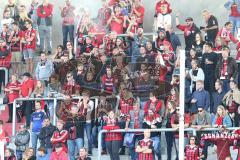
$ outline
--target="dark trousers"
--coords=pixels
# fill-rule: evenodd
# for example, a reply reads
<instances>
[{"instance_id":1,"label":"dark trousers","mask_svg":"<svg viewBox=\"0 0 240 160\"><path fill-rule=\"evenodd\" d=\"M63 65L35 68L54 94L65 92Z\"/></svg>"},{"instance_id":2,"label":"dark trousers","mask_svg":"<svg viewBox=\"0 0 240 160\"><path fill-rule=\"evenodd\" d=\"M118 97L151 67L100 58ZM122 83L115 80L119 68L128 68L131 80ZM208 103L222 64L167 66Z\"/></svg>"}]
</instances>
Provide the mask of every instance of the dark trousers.
<instances>
[{"instance_id":1,"label":"dark trousers","mask_svg":"<svg viewBox=\"0 0 240 160\"><path fill-rule=\"evenodd\" d=\"M26 118L26 127L30 127L31 116L32 112L32 101L23 101L23 108L24 114Z\"/></svg>"},{"instance_id":2,"label":"dark trousers","mask_svg":"<svg viewBox=\"0 0 240 160\"><path fill-rule=\"evenodd\" d=\"M74 37L73 39L74 31L74 25L64 25L66 26L62 26L63 38L63 44L64 48L66 48L66 44L68 39L68 34L69 36L69 38L72 43L74 42Z\"/></svg>"},{"instance_id":3,"label":"dark trousers","mask_svg":"<svg viewBox=\"0 0 240 160\"><path fill-rule=\"evenodd\" d=\"M8 103L8 108L9 112L8 110L9 116L8 120L11 121L12 121L13 111L13 103L9 104Z\"/></svg>"},{"instance_id":4,"label":"dark trousers","mask_svg":"<svg viewBox=\"0 0 240 160\"><path fill-rule=\"evenodd\" d=\"M167 160L171 160L172 155L172 151L173 143L175 138L174 137L174 133L172 132L165 132L165 136L167 145Z\"/></svg>"},{"instance_id":5,"label":"dark trousers","mask_svg":"<svg viewBox=\"0 0 240 160\"><path fill-rule=\"evenodd\" d=\"M0 94L2 90L2 85L6 86L5 85L5 71L4 70L0 70Z\"/></svg>"},{"instance_id":6,"label":"dark trousers","mask_svg":"<svg viewBox=\"0 0 240 160\"><path fill-rule=\"evenodd\" d=\"M106 144L107 150L110 155L110 159L113 160L120 160L119 154L119 150L121 142L122 141L107 141Z\"/></svg>"}]
</instances>

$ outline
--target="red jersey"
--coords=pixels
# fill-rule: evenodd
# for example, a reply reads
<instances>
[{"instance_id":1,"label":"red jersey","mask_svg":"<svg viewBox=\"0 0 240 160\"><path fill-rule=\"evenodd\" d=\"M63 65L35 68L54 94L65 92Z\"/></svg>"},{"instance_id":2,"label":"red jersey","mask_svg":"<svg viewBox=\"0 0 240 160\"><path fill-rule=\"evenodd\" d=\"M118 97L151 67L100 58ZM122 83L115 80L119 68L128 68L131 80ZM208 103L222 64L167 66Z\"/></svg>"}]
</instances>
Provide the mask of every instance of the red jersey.
<instances>
[{"instance_id":1,"label":"red jersey","mask_svg":"<svg viewBox=\"0 0 240 160\"><path fill-rule=\"evenodd\" d=\"M98 14L97 18L98 16L99 25L102 26L106 26L107 24L108 19L111 17L111 9L109 8L101 8L98 10Z\"/></svg>"},{"instance_id":2,"label":"red jersey","mask_svg":"<svg viewBox=\"0 0 240 160\"><path fill-rule=\"evenodd\" d=\"M14 91L7 92L8 100L9 98L9 103L13 103L13 101L18 98L19 98L19 92L21 91L17 90L12 90ZM17 80L15 83L9 82L6 87L7 89L16 88L20 87L20 84Z\"/></svg>"},{"instance_id":3,"label":"red jersey","mask_svg":"<svg viewBox=\"0 0 240 160\"><path fill-rule=\"evenodd\" d=\"M117 22L113 19L110 24L110 30L113 31L114 31L118 34L123 34L123 24L124 20L122 16L119 15L115 17L122 22L119 23Z\"/></svg>"},{"instance_id":4,"label":"red jersey","mask_svg":"<svg viewBox=\"0 0 240 160\"><path fill-rule=\"evenodd\" d=\"M199 158L198 159L199 155L199 147L195 145L196 146L187 145L185 148L184 153L185 151L185 158L186 156L185 160L198 160Z\"/></svg>"},{"instance_id":5,"label":"red jersey","mask_svg":"<svg viewBox=\"0 0 240 160\"><path fill-rule=\"evenodd\" d=\"M120 129L120 127L115 124L117 124L117 120L115 119L110 119L109 117L104 121L108 124L102 128L105 130L108 130L109 131L117 129ZM115 132L107 132L105 137L105 141L115 141L120 140L118 141L122 140L122 134L118 132L119 133Z\"/></svg>"},{"instance_id":6,"label":"red jersey","mask_svg":"<svg viewBox=\"0 0 240 160\"><path fill-rule=\"evenodd\" d=\"M61 131L57 130L55 131L54 131L51 141L51 142L53 145L53 149L55 149L55 145L59 143L60 143L63 145L63 149L66 153L67 151L67 149L66 142L68 138L68 132L67 130L63 130Z\"/></svg>"},{"instance_id":7,"label":"red jersey","mask_svg":"<svg viewBox=\"0 0 240 160\"><path fill-rule=\"evenodd\" d=\"M4 48L0 48L0 52L1 54L5 54L5 53L8 55L2 56L0 58L0 67L4 67L9 69L11 65L11 59L12 55L10 51L6 49L8 48L6 47L2 47Z\"/></svg>"},{"instance_id":8,"label":"red jersey","mask_svg":"<svg viewBox=\"0 0 240 160\"><path fill-rule=\"evenodd\" d=\"M80 92L80 85L75 84L75 82L71 83L73 84L67 83L65 83L62 88L64 94L67 95L72 95L78 93L76 92Z\"/></svg>"},{"instance_id":9,"label":"red jersey","mask_svg":"<svg viewBox=\"0 0 240 160\"><path fill-rule=\"evenodd\" d=\"M32 29L29 30L29 29L25 31L24 30L23 37L25 40L26 41L28 39L33 38L33 40L29 42L26 42L24 45L24 49L31 49L35 50L36 48L36 30L32 28Z\"/></svg>"},{"instance_id":10,"label":"red jersey","mask_svg":"<svg viewBox=\"0 0 240 160\"><path fill-rule=\"evenodd\" d=\"M217 35L217 36L221 37L224 41L227 46L231 40L233 43L238 43L239 42L234 36L231 32L232 31L228 31L224 26L222 29L220 29Z\"/></svg>"},{"instance_id":11,"label":"red jersey","mask_svg":"<svg viewBox=\"0 0 240 160\"><path fill-rule=\"evenodd\" d=\"M50 155L50 160L68 160L68 154L64 151L63 150L58 153L56 152L52 152L51 157Z\"/></svg>"},{"instance_id":12,"label":"red jersey","mask_svg":"<svg viewBox=\"0 0 240 160\"><path fill-rule=\"evenodd\" d=\"M109 77L105 74L106 75L103 75L101 79L103 88L106 92L107 93L111 94L112 93L113 93L115 85L115 78L113 76Z\"/></svg>"},{"instance_id":13,"label":"red jersey","mask_svg":"<svg viewBox=\"0 0 240 160\"><path fill-rule=\"evenodd\" d=\"M140 140L138 143L138 146L142 147L140 148L147 147L148 149L152 149L153 147L153 141L150 139L142 139L144 140ZM153 160L154 158L153 153L143 153L139 152L138 155L138 160Z\"/></svg>"},{"instance_id":14,"label":"red jersey","mask_svg":"<svg viewBox=\"0 0 240 160\"><path fill-rule=\"evenodd\" d=\"M133 110L133 102L134 100L131 96L129 99L125 99L121 96L119 104L119 108L121 112L121 114L128 115L131 110Z\"/></svg>"},{"instance_id":15,"label":"red jersey","mask_svg":"<svg viewBox=\"0 0 240 160\"><path fill-rule=\"evenodd\" d=\"M144 17L145 9L143 6L139 6L135 8L136 11L142 15L138 16L137 15L136 13L133 9L132 14L136 15L138 24L142 24L143 22Z\"/></svg>"},{"instance_id":16,"label":"red jersey","mask_svg":"<svg viewBox=\"0 0 240 160\"><path fill-rule=\"evenodd\" d=\"M238 12L238 8L237 4L233 4L231 7L231 9L230 16L235 17L240 17L240 13Z\"/></svg>"},{"instance_id":17,"label":"red jersey","mask_svg":"<svg viewBox=\"0 0 240 160\"><path fill-rule=\"evenodd\" d=\"M32 90L33 92L34 88L34 81L33 80L29 78L29 79L23 82L22 81L21 89L21 93L23 97L31 96L29 94L29 90Z\"/></svg>"},{"instance_id":18,"label":"red jersey","mask_svg":"<svg viewBox=\"0 0 240 160\"><path fill-rule=\"evenodd\" d=\"M146 116L148 113L148 109L154 109L155 110L154 113L157 113L157 115L162 107L162 101L158 100L155 101L149 100L145 103L144 108L144 112Z\"/></svg>"},{"instance_id":19,"label":"red jersey","mask_svg":"<svg viewBox=\"0 0 240 160\"><path fill-rule=\"evenodd\" d=\"M155 7L155 13L157 14L161 13L159 14L170 14L172 11L171 7L170 9L170 4L165 0L163 2L161 1L158 2Z\"/></svg>"}]
</instances>

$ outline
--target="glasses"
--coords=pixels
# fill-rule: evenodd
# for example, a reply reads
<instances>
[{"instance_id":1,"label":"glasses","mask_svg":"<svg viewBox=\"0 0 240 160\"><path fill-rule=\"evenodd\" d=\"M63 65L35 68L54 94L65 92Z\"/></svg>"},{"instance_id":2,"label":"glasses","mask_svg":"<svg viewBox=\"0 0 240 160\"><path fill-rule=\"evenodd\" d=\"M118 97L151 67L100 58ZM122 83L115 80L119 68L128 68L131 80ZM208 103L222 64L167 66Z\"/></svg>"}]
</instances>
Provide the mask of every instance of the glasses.
<instances>
[{"instance_id":1,"label":"glasses","mask_svg":"<svg viewBox=\"0 0 240 160\"><path fill-rule=\"evenodd\" d=\"M203 112L203 110L198 110L198 112Z\"/></svg>"},{"instance_id":2,"label":"glasses","mask_svg":"<svg viewBox=\"0 0 240 160\"><path fill-rule=\"evenodd\" d=\"M176 111L179 111L181 109L176 109Z\"/></svg>"}]
</instances>

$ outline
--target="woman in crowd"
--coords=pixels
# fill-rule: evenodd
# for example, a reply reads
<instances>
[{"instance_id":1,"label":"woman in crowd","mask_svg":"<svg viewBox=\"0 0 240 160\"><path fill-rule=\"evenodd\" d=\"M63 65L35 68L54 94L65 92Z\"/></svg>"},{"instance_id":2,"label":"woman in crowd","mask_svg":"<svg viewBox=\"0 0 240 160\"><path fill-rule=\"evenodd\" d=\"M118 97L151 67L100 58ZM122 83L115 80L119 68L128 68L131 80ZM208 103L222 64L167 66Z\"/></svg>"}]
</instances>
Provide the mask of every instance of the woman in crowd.
<instances>
[{"instance_id":1,"label":"woman in crowd","mask_svg":"<svg viewBox=\"0 0 240 160\"><path fill-rule=\"evenodd\" d=\"M12 122L13 108L13 103L15 99L19 98L20 87L20 83L17 78L17 75L13 74L11 77L11 82L8 83L4 89L5 92L9 102L8 103L8 107L9 117L7 122L10 123ZM20 117L16 117L18 118L18 121L20 121Z\"/></svg>"},{"instance_id":2,"label":"woman in crowd","mask_svg":"<svg viewBox=\"0 0 240 160\"><path fill-rule=\"evenodd\" d=\"M108 152L110 155L110 159L113 160L120 160L119 153L120 145L122 140L122 136L121 133L107 132L105 136L106 145ZM115 111L110 111L107 118L105 118L105 121L106 125L102 128L108 131L111 131L116 129L120 129L120 127L118 125L118 121L116 116L114 112Z\"/></svg>"},{"instance_id":3,"label":"woman in crowd","mask_svg":"<svg viewBox=\"0 0 240 160\"><path fill-rule=\"evenodd\" d=\"M185 152L185 160L195 160L202 159L203 157L202 153L202 149L197 145L196 138L195 136L190 136L189 140L189 144L187 145L186 146L184 150Z\"/></svg>"},{"instance_id":4,"label":"woman in crowd","mask_svg":"<svg viewBox=\"0 0 240 160\"><path fill-rule=\"evenodd\" d=\"M204 41L202 36L201 33L201 32L197 33L196 33L195 37L195 41L194 41L192 46L196 51L196 56L199 57L197 58L202 57L203 51L203 47L205 43L205 41Z\"/></svg>"},{"instance_id":5,"label":"woman in crowd","mask_svg":"<svg viewBox=\"0 0 240 160\"><path fill-rule=\"evenodd\" d=\"M224 106L221 105L217 107L217 112L213 120L212 126L215 127L221 128L232 127L232 122L230 116L229 116L227 111L225 110Z\"/></svg>"},{"instance_id":6,"label":"woman in crowd","mask_svg":"<svg viewBox=\"0 0 240 160\"><path fill-rule=\"evenodd\" d=\"M16 160L16 158L14 154L14 151L11 149L8 148L6 149L5 150L4 160Z\"/></svg>"}]
</instances>

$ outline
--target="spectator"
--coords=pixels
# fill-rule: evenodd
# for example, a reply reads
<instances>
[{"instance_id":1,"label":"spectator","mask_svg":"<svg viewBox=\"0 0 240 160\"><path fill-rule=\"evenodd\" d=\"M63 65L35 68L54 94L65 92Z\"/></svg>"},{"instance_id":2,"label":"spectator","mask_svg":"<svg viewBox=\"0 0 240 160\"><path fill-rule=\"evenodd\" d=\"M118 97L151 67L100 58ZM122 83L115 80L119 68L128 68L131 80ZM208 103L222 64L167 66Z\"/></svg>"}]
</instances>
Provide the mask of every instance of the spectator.
<instances>
[{"instance_id":1,"label":"spectator","mask_svg":"<svg viewBox=\"0 0 240 160\"><path fill-rule=\"evenodd\" d=\"M20 43L24 45L23 50L24 59L26 60L26 68L27 72L28 72L32 74L33 72L34 64L33 60L36 48L36 29L35 31L32 27L32 22L30 20L26 20L25 25L27 29L24 31L23 36Z\"/></svg>"},{"instance_id":2,"label":"spectator","mask_svg":"<svg viewBox=\"0 0 240 160\"><path fill-rule=\"evenodd\" d=\"M218 32L218 21L216 17L212 15L211 14L208 10L207 11L206 9L202 11L202 14L204 18L206 25L206 27L200 27L201 31L204 31L206 33L206 37L205 37L207 42L209 42L213 44L215 44L215 40Z\"/></svg>"},{"instance_id":3,"label":"spectator","mask_svg":"<svg viewBox=\"0 0 240 160\"><path fill-rule=\"evenodd\" d=\"M19 131L16 135L15 139L16 151L16 156L18 160L22 159L22 155L25 150L29 147L30 138L30 134L28 130L25 129L27 128L23 125L20 125L19 130Z\"/></svg>"},{"instance_id":4,"label":"spectator","mask_svg":"<svg viewBox=\"0 0 240 160\"><path fill-rule=\"evenodd\" d=\"M0 24L1 24L0 28L1 26L0 31L1 31L4 26L7 26L8 28L12 28L12 24L14 21L11 17L11 13L10 8L6 8L3 13L3 19L2 19Z\"/></svg>"},{"instance_id":5,"label":"spectator","mask_svg":"<svg viewBox=\"0 0 240 160\"><path fill-rule=\"evenodd\" d=\"M222 81L218 80L215 83L215 90L217 91L213 92L212 97L211 105L210 108L210 112L212 115L216 114L217 110L217 108L222 102L223 98L226 93L227 92L223 91L223 85Z\"/></svg>"},{"instance_id":6,"label":"spectator","mask_svg":"<svg viewBox=\"0 0 240 160\"><path fill-rule=\"evenodd\" d=\"M87 156L87 152L88 153L86 148L81 148L79 151L79 157L75 160L91 160L91 158Z\"/></svg>"},{"instance_id":7,"label":"spectator","mask_svg":"<svg viewBox=\"0 0 240 160\"><path fill-rule=\"evenodd\" d=\"M122 34L123 32L123 22L124 20L122 16L121 15L121 10L120 5L115 5L113 8L113 13L112 11L111 16L108 20L107 23L108 27L109 25L110 31L114 31L118 34Z\"/></svg>"},{"instance_id":8,"label":"spectator","mask_svg":"<svg viewBox=\"0 0 240 160\"><path fill-rule=\"evenodd\" d=\"M60 60L64 55L64 46L62 45L58 45L56 51L55 50L55 55L53 57L53 61L55 62L59 62Z\"/></svg>"},{"instance_id":9,"label":"spectator","mask_svg":"<svg viewBox=\"0 0 240 160\"><path fill-rule=\"evenodd\" d=\"M40 98L44 97L45 93L44 95L45 91L44 93L45 89L44 85L42 81L38 80L36 83L36 86L32 94L32 97L36 98Z\"/></svg>"},{"instance_id":10,"label":"spectator","mask_svg":"<svg viewBox=\"0 0 240 160\"><path fill-rule=\"evenodd\" d=\"M50 1L46 0L43 0L42 4L39 5L37 9L37 13L38 17L37 22L39 31L40 41L40 48L43 52L43 50L48 51L48 54L51 54L52 50L52 25L53 9L53 5L48 2ZM47 47L45 49L45 42Z\"/></svg>"},{"instance_id":11,"label":"spectator","mask_svg":"<svg viewBox=\"0 0 240 160\"><path fill-rule=\"evenodd\" d=\"M210 128L211 126L211 117L209 113L205 110L204 109L204 108L200 106L199 108L198 106L198 113L193 121L192 120L191 127L193 128L197 128L195 129L200 130L206 128Z\"/></svg>"},{"instance_id":12,"label":"spectator","mask_svg":"<svg viewBox=\"0 0 240 160\"><path fill-rule=\"evenodd\" d=\"M0 36L0 67L3 67L8 69L10 68L11 60L11 53L8 48L6 44L6 40ZM0 92L2 89L2 85L5 85L5 78L1 78L0 81ZM5 77L5 71L1 70L0 71L0 77Z\"/></svg>"},{"instance_id":13,"label":"spectator","mask_svg":"<svg viewBox=\"0 0 240 160\"><path fill-rule=\"evenodd\" d=\"M53 135L51 139L50 138L53 148L53 152L55 149L55 145L59 144L60 143L62 144L63 150L67 152L67 147L66 143L68 138L68 131L64 129L64 121L59 119L57 122L57 126L56 124L57 129L53 132Z\"/></svg>"},{"instance_id":14,"label":"spectator","mask_svg":"<svg viewBox=\"0 0 240 160\"><path fill-rule=\"evenodd\" d=\"M34 154L34 149L32 148L27 148L23 154L22 156L22 160L36 160L36 156Z\"/></svg>"},{"instance_id":15,"label":"spectator","mask_svg":"<svg viewBox=\"0 0 240 160\"><path fill-rule=\"evenodd\" d=\"M142 140L138 141L138 143L136 147L136 151L138 154L138 160L143 160L147 159L150 160L154 159L153 152L153 142L150 138L151 133L149 129L146 129L144 132L144 138Z\"/></svg>"},{"instance_id":16,"label":"spectator","mask_svg":"<svg viewBox=\"0 0 240 160\"><path fill-rule=\"evenodd\" d=\"M222 128L231 127L233 126L232 123L231 119L224 107L221 105L220 104L217 108L217 112L213 120L212 125L214 127Z\"/></svg>"},{"instance_id":17,"label":"spectator","mask_svg":"<svg viewBox=\"0 0 240 160\"><path fill-rule=\"evenodd\" d=\"M62 144L59 144L55 146L55 151L51 153L51 155L49 159L52 160L68 160L68 158L67 154L63 149Z\"/></svg>"},{"instance_id":18,"label":"spectator","mask_svg":"<svg viewBox=\"0 0 240 160\"><path fill-rule=\"evenodd\" d=\"M176 114L176 105L174 101L167 101L166 106L165 118L166 128L172 128L171 121L172 116L175 114ZM167 145L167 160L171 160L172 154L172 149L174 143L174 145L175 149L177 144L175 142L174 133L172 132L165 132L165 136Z\"/></svg>"},{"instance_id":19,"label":"spectator","mask_svg":"<svg viewBox=\"0 0 240 160\"><path fill-rule=\"evenodd\" d=\"M238 33L238 28L240 27L239 18L239 13L240 11L239 6L240 8L240 3L237 1L228 0L224 5L225 8L229 11L230 11L229 17L229 21L233 24L232 30L233 36L236 33Z\"/></svg>"},{"instance_id":20,"label":"spectator","mask_svg":"<svg viewBox=\"0 0 240 160\"><path fill-rule=\"evenodd\" d=\"M202 159L203 157L202 153L201 152L202 149L197 145L196 146L197 141L196 143L196 137L192 136L190 136L189 141L189 145L186 145L184 150L185 154L185 159L187 160L198 159Z\"/></svg>"},{"instance_id":21,"label":"spectator","mask_svg":"<svg viewBox=\"0 0 240 160\"><path fill-rule=\"evenodd\" d=\"M12 19L13 17L14 21L18 21L19 19L19 12L18 7L16 3L16 0L8 0L8 3L5 7L5 11L8 7L10 9L11 17Z\"/></svg>"},{"instance_id":22,"label":"spectator","mask_svg":"<svg viewBox=\"0 0 240 160\"><path fill-rule=\"evenodd\" d=\"M94 119L94 103L91 99L90 101L90 92L86 90L84 90L82 94L83 98L79 105L82 107L87 109L86 114L86 122L84 128L85 131L87 136L88 142L88 154L91 155L92 155L92 147L93 143L92 136L92 126L93 128L92 124Z\"/></svg>"},{"instance_id":23,"label":"spectator","mask_svg":"<svg viewBox=\"0 0 240 160\"><path fill-rule=\"evenodd\" d=\"M13 74L11 77L11 82L8 83L4 89L4 91L5 91L8 98L8 113L9 111L8 119L7 123L12 123L13 109L13 103L15 99L19 98L20 87L20 83L17 78L17 77L18 76ZM19 123L21 120L19 116L17 116L18 120Z\"/></svg>"},{"instance_id":24,"label":"spectator","mask_svg":"<svg viewBox=\"0 0 240 160\"><path fill-rule=\"evenodd\" d=\"M146 115L145 116L143 124L143 128L152 129L157 129L161 128L162 122L162 117L158 116L160 115L156 113L154 109L150 108L148 110L148 114ZM151 136L150 137L153 142L153 147L154 155L156 156L153 156L159 160L161 160L161 133L159 136L159 133L153 132L151 132Z\"/></svg>"},{"instance_id":25,"label":"spectator","mask_svg":"<svg viewBox=\"0 0 240 160\"><path fill-rule=\"evenodd\" d=\"M192 47L195 48L196 52L196 56L199 58L201 58L203 53L203 47L206 42L204 41L202 37L201 32L197 33L196 32L194 43L193 41ZM212 44L214 44L213 42Z\"/></svg>"},{"instance_id":26,"label":"spectator","mask_svg":"<svg viewBox=\"0 0 240 160\"><path fill-rule=\"evenodd\" d=\"M34 90L34 83L32 79L30 74L27 72L23 74L23 81L21 85L20 96L20 97L27 98L31 97L31 95ZM32 109L32 102L30 101L23 101L23 108L24 114L26 118L26 127L29 128L30 126L31 117Z\"/></svg>"},{"instance_id":27,"label":"spectator","mask_svg":"<svg viewBox=\"0 0 240 160\"><path fill-rule=\"evenodd\" d=\"M172 18L170 14L172 11L172 9L170 7L170 3L165 0L159 0L156 4L155 9L155 13L154 17L157 19L155 21L157 29L158 31L160 28L164 28L166 29L168 25L171 25Z\"/></svg>"},{"instance_id":28,"label":"spectator","mask_svg":"<svg viewBox=\"0 0 240 160\"><path fill-rule=\"evenodd\" d=\"M202 80L198 80L197 82L196 80L196 90L197 91L193 92L192 97L191 104L192 102L191 113L196 114L198 110L199 107L203 107L204 109L204 110L208 111L210 104L210 96L208 91L204 90L204 82Z\"/></svg>"},{"instance_id":29,"label":"spectator","mask_svg":"<svg viewBox=\"0 0 240 160\"><path fill-rule=\"evenodd\" d=\"M10 28L8 27L11 27L6 24L3 24L1 33L0 34L0 38L2 38L7 42L5 43L9 44L10 30Z\"/></svg>"},{"instance_id":30,"label":"spectator","mask_svg":"<svg viewBox=\"0 0 240 160\"><path fill-rule=\"evenodd\" d=\"M214 89L215 77L216 64L217 64L219 58L217 54L211 49L213 49L213 45L210 43L206 43L205 45L205 49L202 58L201 64L201 68L203 69L205 77L204 83L205 89L206 90L211 94L212 93Z\"/></svg>"},{"instance_id":31,"label":"spectator","mask_svg":"<svg viewBox=\"0 0 240 160\"><path fill-rule=\"evenodd\" d=\"M48 86L50 76L51 76L54 71L53 64L50 60L48 60L45 52L41 52L40 62L38 62L35 72L36 78L38 80L44 81L46 87L47 86Z\"/></svg>"},{"instance_id":32,"label":"spectator","mask_svg":"<svg viewBox=\"0 0 240 160\"><path fill-rule=\"evenodd\" d=\"M18 24L19 22L19 27L21 31L25 31L27 29L25 25L26 21L31 21L32 23L32 21L28 16L27 9L26 11L26 6L25 5L21 5L19 11L19 20Z\"/></svg>"},{"instance_id":33,"label":"spectator","mask_svg":"<svg viewBox=\"0 0 240 160\"><path fill-rule=\"evenodd\" d=\"M78 150L83 147L84 139L84 127L86 122L85 117L87 113L87 108L80 107L80 105L72 105L70 109L70 115L67 120L66 125L66 130L68 131L69 135L67 142L68 150L68 155L70 160L75 160L75 148L77 147Z\"/></svg>"},{"instance_id":34,"label":"spectator","mask_svg":"<svg viewBox=\"0 0 240 160\"><path fill-rule=\"evenodd\" d=\"M199 59L196 55L196 49L195 48L191 48L189 52L191 52L188 54L190 55L186 57L185 65L187 69L191 69L192 68L191 64L192 60L198 60L199 62Z\"/></svg>"},{"instance_id":35,"label":"spectator","mask_svg":"<svg viewBox=\"0 0 240 160\"><path fill-rule=\"evenodd\" d=\"M11 149L7 148L6 150L5 148L5 152L4 159L7 160L16 160L16 158L14 154L14 151Z\"/></svg>"},{"instance_id":36,"label":"spectator","mask_svg":"<svg viewBox=\"0 0 240 160\"><path fill-rule=\"evenodd\" d=\"M20 47L21 31L20 31L18 23L14 22L13 24L12 22L12 26L13 28L10 35L9 40L11 48L12 53L12 57L11 61L12 65L13 73L18 74L19 74L20 70L20 65L22 58L22 53L20 51L21 47Z\"/></svg>"},{"instance_id":37,"label":"spectator","mask_svg":"<svg viewBox=\"0 0 240 160\"><path fill-rule=\"evenodd\" d=\"M192 67L191 68L193 69L190 69L189 73L191 80L191 92L193 93L196 89L196 83L199 79L200 80L204 81L204 77L205 78L203 70L200 68L199 67L199 62L197 60L193 59L191 62Z\"/></svg>"},{"instance_id":38,"label":"spectator","mask_svg":"<svg viewBox=\"0 0 240 160\"><path fill-rule=\"evenodd\" d=\"M75 79L74 81L72 73L68 73L66 77L67 78L67 82L62 86L62 92L64 95L65 96L79 95L80 93L80 86L76 84Z\"/></svg>"},{"instance_id":39,"label":"spectator","mask_svg":"<svg viewBox=\"0 0 240 160\"><path fill-rule=\"evenodd\" d=\"M200 32L199 28L197 27L193 21L193 18L189 17L184 21L186 21L186 25L181 25L179 21L178 14L176 17L176 22L177 28L183 31L184 31L185 44L186 44L185 50L186 50L188 56L189 52L188 54L189 51L192 47L192 45L194 41L196 33Z\"/></svg>"},{"instance_id":40,"label":"spectator","mask_svg":"<svg viewBox=\"0 0 240 160\"><path fill-rule=\"evenodd\" d=\"M237 79L238 67L236 62L234 58L230 57L230 51L229 47L226 46L222 48L222 57L218 62L217 64L215 74L216 72L216 78L221 80L223 83L223 89L226 93L229 89L229 81L231 80L235 80Z\"/></svg>"},{"instance_id":41,"label":"spectator","mask_svg":"<svg viewBox=\"0 0 240 160\"><path fill-rule=\"evenodd\" d=\"M141 4L141 0L135 0L133 3L132 7L132 11L131 13L132 15L136 15L137 21L139 27L143 27L143 22L145 10L144 6Z\"/></svg>"},{"instance_id":42,"label":"spectator","mask_svg":"<svg viewBox=\"0 0 240 160\"><path fill-rule=\"evenodd\" d=\"M224 41L226 45L229 45L229 41L230 42L236 43L235 44L239 42L234 36L232 32L233 26L234 25L230 22L226 22L223 28L219 30L218 34L216 35L220 37L224 40Z\"/></svg>"},{"instance_id":43,"label":"spectator","mask_svg":"<svg viewBox=\"0 0 240 160\"><path fill-rule=\"evenodd\" d=\"M135 101L133 104L133 110L130 111L128 116L126 122L125 130L127 131L129 129L138 129L143 127L144 113L144 111L140 109L140 105L139 102ZM142 137L143 136L139 133L134 133L134 139L132 143L132 145L128 146L129 148L131 159L134 160L138 157L137 156L135 152L135 142L139 141Z\"/></svg>"},{"instance_id":44,"label":"spectator","mask_svg":"<svg viewBox=\"0 0 240 160\"><path fill-rule=\"evenodd\" d=\"M46 152L47 152L45 148L43 147L39 147L38 150L38 158L36 159L41 160L48 160L49 158Z\"/></svg>"},{"instance_id":45,"label":"spectator","mask_svg":"<svg viewBox=\"0 0 240 160\"><path fill-rule=\"evenodd\" d=\"M149 94L149 100L147 101L146 102L143 106L142 104L144 110L144 114L147 115L148 115L148 111L149 109L153 109L154 113L163 115L164 111L162 110L164 109L163 106L162 101L158 99L157 98L157 92L155 91L150 91Z\"/></svg>"},{"instance_id":46,"label":"spectator","mask_svg":"<svg viewBox=\"0 0 240 160\"><path fill-rule=\"evenodd\" d=\"M107 132L105 137L106 145L108 152L110 155L110 159L113 160L118 160L120 159L119 154L119 150L122 138L122 137L121 133L109 132ZM102 128L105 130L109 131L121 128L117 125L117 119L115 113L112 111L111 110L108 114L108 116L105 120L106 125Z\"/></svg>"},{"instance_id":47,"label":"spectator","mask_svg":"<svg viewBox=\"0 0 240 160\"><path fill-rule=\"evenodd\" d=\"M215 53L220 54L222 51L223 46L225 46L226 45L224 41L221 37L216 37L215 42L215 46L214 44L215 48L213 50Z\"/></svg>"},{"instance_id":48,"label":"spectator","mask_svg":"<svg viewBox=\"0 0 240 160\"><path fill-rule=\"evenodd\" d=\"M227 108L228 113L232 120L235 127L237 127L239 126L240 116L238 112L238 110L240 103L240 91L237 86L237 83L234 81L230 81L230 89L223 98L222 100L224 105L225 105L226 110Z\"/></svg>"},{"instance_id":49,"label":"spectator","mask_svg":"<svg viewBox=\"0 0 240 160\"><path fill-rule=\"evenodd\" d=\"M104 92L108 94L112 94L116 93L116 81L117 81L115 77L112 74L112 70L110 66L107 66L106 70L106 74L104 74L101 78L101 92Z\"/></svg>"},{"instance_id":50,"label":"spectator","mask_svg":"<svg viewBox=\"0 0 240 160\"><path fill-rule=\"evenodd\" d=\"M43 122L42 127L39 134L40 146L45 148L47 152L47 156L49 159L52 152L53 147L52 149L52 147L51 140L50 140L53 135L53 134L56 129L56 127L51 124L50 119L49 117L45 117L44 121ZM55 148L56 150L56 147Z\"/></svg>"},{"instance_id":51,"label":"spectator","mask_svg":"<svg viewBox=\"0 0 240 160\"><path fill-rule=\"evenodd\" d=\"M38 17L37 13L37 9L39 5L39 1L37 0L32 0L30 7L29 12L28 14L32 21L33 27L36 31L38 31L38 27L37 22ZM39 41L39 34L37 37Z\"/></svg>"},{"instance_id":52,"label":"spectator","mask_svg":"<svg viewBox=\"0 0 240 160\"><path fill-rule=\"evenodd\" d=\"M176 54L177 49L181 47L181 43L178 35L175 33L173 28L172 25L167 25L166 29L166 33L170 35L170 38L174 53Z\"/></svg>"},{"instance_id":53,"label":"spectator","mask_svg":"<svg viewBox=\"0 0 240 160\"><path fill-rule=\"evenodd\" d=\"M66 49L66 45L68 36L69 34L69 38L72 43L74 42L74 37L73 39L74 33L74 18L75 14L74 16L75 7L71 4L71 0L66 0L66 6L62 7L60 7L61 15L61 16L63 19L62 25L63 41L63 45Z\"/></svg>"},{"instance_id":54,"label":"spectator","mask_svg":"<svg viewBox=\"0 0 240 160\"><path fill-rule=\"evenodd\" d=\"M44 120L45 114L41 109L41 105L40 101L36 101L35 104L35 113L34 111L31 115L31 124L30 128L31 132L31 138L32 146L34 150L34 155L36 155L37 147L40 131L41 131Z\"/></svg>"},{"instance_id":55,"label":"spectator","mask_svg":"<svg viewBox=\"0 0 240 160\"><path fill-rule=\"evenodd\" d=\"M98 24L101 26L102 26L106 27L108 19L110 18L111 14L111 7L110 9L107 3L107 1L102 1L102 6L98 11L98 17L97 15L98 20Z\"/></svg>"}]
</instances>

